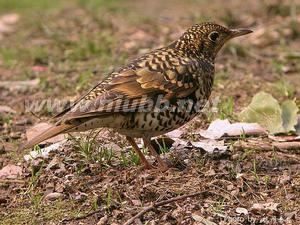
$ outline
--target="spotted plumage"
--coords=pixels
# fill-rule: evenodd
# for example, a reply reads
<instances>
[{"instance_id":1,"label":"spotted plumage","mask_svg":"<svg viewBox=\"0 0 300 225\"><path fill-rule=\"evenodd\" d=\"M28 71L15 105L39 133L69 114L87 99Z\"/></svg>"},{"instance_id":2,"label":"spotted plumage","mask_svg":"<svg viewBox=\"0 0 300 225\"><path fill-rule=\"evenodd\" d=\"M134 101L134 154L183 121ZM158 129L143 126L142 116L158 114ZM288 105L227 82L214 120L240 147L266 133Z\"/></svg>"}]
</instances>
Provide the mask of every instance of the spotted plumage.
<instances>
[{"instance_id":1,"label":"spotted plumage","mask_svg":"<svg viewBox=\"0 0 300 225\"><path fill-rule=\"evenodd\" d=\"M80 131L102 127L113 128L122 134L126 135L127 139L141 158L146 167L151 167L136 145L133 138L143 138L145 144L158 161L161 170L166 170L167 166L159 157L151 145L150 138L173 130L181 126L196 116L205 104L211 93L214 76L214 60L218 52L225 42L234 37L250 33L251 31L243 29L234 30L223 27L214 23L203 23L192 26L177 40L165 47L153 51L143 55L117 70L113 72L91 90L72 105L57 116L58 122L51 128L27 143L22 147L27 148L60 133Z\"/></svg>"}]
</instances>

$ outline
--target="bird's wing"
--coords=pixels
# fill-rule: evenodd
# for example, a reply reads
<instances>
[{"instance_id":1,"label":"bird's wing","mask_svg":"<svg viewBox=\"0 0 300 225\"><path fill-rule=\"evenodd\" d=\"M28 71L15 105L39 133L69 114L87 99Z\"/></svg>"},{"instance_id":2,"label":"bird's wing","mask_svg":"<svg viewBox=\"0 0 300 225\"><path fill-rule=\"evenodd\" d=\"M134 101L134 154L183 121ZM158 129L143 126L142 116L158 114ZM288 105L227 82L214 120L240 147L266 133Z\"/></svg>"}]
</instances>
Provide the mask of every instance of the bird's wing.
<instances>
[{"instance_id":1,"label":"bird's wing","mask_svg":"<svg viewBox=\"0 0 300 225\"><path fill-rule=\"evenodd\" d=\"M114 112L124 112L135 111L139 107L145 105L150 101L157 100L159 95L164 100L171 100L175 98L182 98L187 96L194 92L197 87L197 73L206 74L206 70L212 69L201 65L201 63L197 60L179 56L171 50L158 50L145 55L129 64L129 65L110 75L105 80L95 87L67 112L62 117L61 122L70 122L77 119L99 116Z\"/></svg>"},{"instance_id":2,"label":"bird's wing","mask_svg":"<svg viewBox=\"0 0 300 225\"><path fill-rule=\"evenodd\" d=\"M213 71L212 65L196 60L181 57L171 51L159 50L143 56L118 71L111 74L104 80L97 85L85 95L83 96L70 107L59 114L61 116L59 121L50 128L26 143L20 147L22 149L31 147L41 142L58 134L68 132L74 129L81 124L95 117L99 117L114 113L123 113L137 111L138 107L145 106L150 102L155 103L159 96L164 100L172 101L189 96L199 87L198 77L207 75Z\"/></svg>"}]
</instances>

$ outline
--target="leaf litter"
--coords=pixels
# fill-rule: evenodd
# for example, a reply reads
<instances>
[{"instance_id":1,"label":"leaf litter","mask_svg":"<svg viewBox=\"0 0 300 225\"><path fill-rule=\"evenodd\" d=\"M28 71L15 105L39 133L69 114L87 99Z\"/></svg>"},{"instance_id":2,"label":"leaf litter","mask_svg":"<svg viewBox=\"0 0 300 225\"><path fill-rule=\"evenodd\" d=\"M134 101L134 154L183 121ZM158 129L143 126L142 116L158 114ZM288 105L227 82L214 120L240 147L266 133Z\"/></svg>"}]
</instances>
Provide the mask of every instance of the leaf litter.
<instances>
[{"instance_id":1,"label":"leaf litter","mask_svg":"<svg viewBox=\"0 0 300 225\"><path fill-rule=\"evenodd\" d=\"M6 152L0 158L0 168L6 165L17 165L23 168L23 184L15 182L5 183L1 188L0 206L2 219L8 224L9 218L13 218L13 225L24 211L24 205L31 219L21 217L23 223L31 224L36 223L58 224L62 221L66 224L122 224L143 210L143 206L200 191L210 190L206 195L188 198L158 207L154 210L146 213L135 221L136 224L203 224L203 222L214 224L239 224L255 222L259 224L296 224L299 220L299 152L275 148L274 143L286 144L299 141L287 139L288 134L274 137L285 139L281 141L273 140L264 135L246 135L241 129L237 129L237 135L229 136L225 134L215 141L227 147L226 154L214 154L192 145L210 141L200 135L199 126L195 123L182 130L180 135L175 135L171 150L162 154L172 168L166 174L158 174L152 171L143 171L136 157L126 148L127 144L122 137L109 135L97 137L97 142L101 148L93 148L92 160L73 146L74 142L70 141L54 143L44 157L38 154L32 159L21 163L11 162L15 154L22 157L24 152L16 152L14 147L8 147L6 136L3 137ZM240 57L238 48L234 45L235 53L224 52L216 64L218 71L231 74L230 78L223 79L215 88L214 93L224 96L233 96L238 110L255 92L265 89L264 85L278 77L270 61L281 57L281 49L276 48L277 45L291 44L292 51L300 46L292 39L294 34L285 17L277 16L270 19L264 5L254 12L245 1L245 15L237 18L233 13L226 21L235 26L250 26L257 23L262 30L243 40L243 44L251 46L249 54ZM125 48L133 56L139 51L148 51L149 46L159 46L178 36L190 17L199 22L199 10L210 11L215 4L218 10L220 5L212 2L204 7L190 3L197 12L189 14L182 8L191 7L178 3L171 6L178 8L174 22L173 17L159 18L169 23L161 24L154 29L144 22L141 30L139 24L132 26L123 25L128 21L122 17L122 34L119 22L114 21L108 24L97 24L99 17L93 17L90 8L79 10L69 8L51 17L58 20L52 24L44 23L54 31L58 30L68 34L71 28L72 38L80 40L78 35L83 31L104 31L112 29L110 33L121 37L119 49ZM87 69L104 67L109 64L100 62L97 55L96 65L87 56L84 61L74 62L75 72L66 59L65 50L52 54L56 50L51 48L50 57L62 61L59 72L65 74L68 79ZM11 108L18 110L13 104L19 105L31 94L25 91L33 89L36 95L46 97L40 92L39 83L28 85L24 88L10 80L3 89L10 90L8 86L16 84L17 89L11 89L11 93L0 95L7 102L12 102ZM164 2L155 3L135 2L133 10L140 5L139 12L154 14L156 21ZM56 77L58 71L52 69L56 62L49 61L49 66L33 68L34 63L26 65L32 73L27 77L28 81L35 80L36 75L46 70L49 76ZM9 133L15 132L14 127L20 116L19 112L3 118L0 129ZM289 62L279 66L285 79L298 72L297 63ZM60 96L63 91L67 92L68 88L57 87L59 80L51 79L49 83L53 96ZM284 115L290 115L291 119L283 120L279 129L290 129L293 122L294 109L290 109ZM28 44L30 48L39 39L48 39L44 44L51 43L49 36L36 32L36 40L24 41L24 46ZM12 80L19 80L24 71L24 67L14 67L12 71ZM263 209L252 212L251 208L255 203L263 205ZM277 210L269 210L266 203L275 203ZM109 155L104 156L103 152L109 153L111 148L115 150L111 159ZM45 201L46 195L55 196L53 201ZM109 14L115 15L116 9L112 6ZM74 16L80 10L82 20L78 21L78 15ZM19 95L15 99L9 95L15 92ZM230 12L237 7L229 3ZM200 124L208 126L209 122L203 120ZM281 97L276 96L276 101L284 102ZM137 42L131 42L131 33ZM40 149L36 149L37 154L46 148ZM280 103L281 116L284 110ZM69 84L76 85L71 78ZM249 214L245 217L243 213L247 210ZM296 53L294 58L289 60L298 60ZM21 98L19 93L26 93ZM231 117L230 124L235 124ZM154 158L147 156L154 163ZM145 8L147 3L147 11L141 10ZM157 38L158 33L164 34ZM257 44L259 48L251 47ZM283 55L293 55L288 52ZM40 196L45 200L40 202ZM135 27L131 31L128 27ZM78 94L72 91L71 95ZM287 125L283 127L284 120Z\"/></svg>"},{"instance_id":2,"label":"leaf litter","mask_svg":"<svg viewBox=\"0 0 300 225\"><path fill-rule=\"evenodd\" d=\"M249 106L246 107L239 115L239 120L246 122L255 122L261 125L267 129L271 134L278 133L285 133L291 131L296 131L295 127L297 124L297 117L298 108L295 101L289 100L283 102L281 106L277 100L273 96L269 94L264 92L260 92L255 95L252 100Z\"/></svg>"}]
</instances>

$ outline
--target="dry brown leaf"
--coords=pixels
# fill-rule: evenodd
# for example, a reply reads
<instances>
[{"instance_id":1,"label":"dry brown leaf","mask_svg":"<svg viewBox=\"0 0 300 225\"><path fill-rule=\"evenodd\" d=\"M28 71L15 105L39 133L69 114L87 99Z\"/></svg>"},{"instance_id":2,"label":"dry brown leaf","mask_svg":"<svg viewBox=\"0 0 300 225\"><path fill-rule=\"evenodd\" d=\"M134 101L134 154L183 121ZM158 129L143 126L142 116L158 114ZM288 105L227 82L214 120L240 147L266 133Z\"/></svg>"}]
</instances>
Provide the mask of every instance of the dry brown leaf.
<instances>
[{"instance_id":1,"label":"dry brown leaf","mask_svg":"<svg viewBox=\"0 0 300 225\"><path fill-rule=\"evenodd\" d=\"M220 142L213 140L206 141L208 140L202 140L204 141L192 142L191 141L192 146L196 148L200 148L209 153L213 153L217 152L222 153L226 151L228 147L224 145L224 141L218 141Z\"/></svg>"},{"instance_id":2,"label":"dry brown leaf","mask_svg":"<svg viewBox=\"0 0 300 225\"><path fill-rule=\"evenodd\" d=\"M279 203L269 202L265 203L254 203L251 208L251 211L277 211L278 209Z\"/></svg>"},{"instance_id":3,"label":"dry brown leaf","mask_svg":"<svg viewBox=\"0 0 300 225\"><path fill-rule=\"evenodd\" d=\"M183 132L183 131L179 129L175 129L177 130L174 130L165 134L167 136L172 139L176 138L180 138L182 136Z\"/></svg>"},{"instance_id":4,"label":"dry brown leaf","mask_svg":"<svg viewBox=\"0 0 300 225\"><path fill-rule=\"evenodd\" d=\"M26 129L26 134L27 140L30 140L52 126L54 126L48 123L44 122L43 123L39 123L35 125L27 130ZM56 143L61 141L65 139L65 135L63 134L61 134L42 142L42 144L47 143Z\"/></svg>"},{"instance_id":5,"label":"dry brown leaf","mask_svg":"<svg viewBox=\"0 0 300 225\"><path fill-rule=\"evenodd\" d=\"M231 124L227 119L223 120L217 119L211 123L207 130L201 130L200 133L201 136L210 139L218 139L224 136L231 136L250 135L262 135L266 134L266 131L259 124L255 123L235 123Z\"/></svg>"},{"instance_id":6,"label":"dry brown leaf","mask_svg":"<svg viewBox=\"0 0 300 225\"><path fill-rule=\"evenodd\" d=\"M4 167L0 170L0 178L6 178L13 179L17 178L17 177L22 175L22 168L20 166L12 165L8 164L10 165L8 165Z\"/></svg>"},{"instance_id":7,"label":"dry brown leaf","mask_svg":"<svg viewBox=\"0 0 300 225\"><path fill-rule=\"evenodd\" d=\"M217 224L211 221L210 221L207 219L195 213L194 214L193 212L192 217L195 221L200 222L205 225L217 225Z\"/></svg>"}]
</instances>

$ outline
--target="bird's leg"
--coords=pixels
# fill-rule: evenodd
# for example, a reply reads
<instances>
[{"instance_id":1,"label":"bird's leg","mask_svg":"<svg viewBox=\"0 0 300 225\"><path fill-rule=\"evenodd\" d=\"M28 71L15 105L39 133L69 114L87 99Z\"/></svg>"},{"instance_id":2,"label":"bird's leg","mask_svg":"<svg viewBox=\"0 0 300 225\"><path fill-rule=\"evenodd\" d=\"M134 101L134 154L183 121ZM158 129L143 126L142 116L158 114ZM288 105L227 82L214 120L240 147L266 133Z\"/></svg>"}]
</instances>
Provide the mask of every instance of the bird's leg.
<instances>
[{"instance_id":1,"label":"bird's leg","mask_svg":"<svg viewBox=\"0 0 300 225\"><path fill-rule=\"evenodd\" d=\"M132 137L126 136L127 141L130 143L133 148L133 149L137 154L141 160L144 165L145 169L152 169L153 167L148 161L145 157L143 153L140 150L136 143Z\"/></svg>"},{"instance_id":2,"label":"bird's leg","mask_svg":"<svg viewBox=\"0 0 300 225\"><path fill-rule=\"evenodd\" d=\"M158 162L159 166L159 169L163 172L167 171L169 168L167 164L161 159L159 155L154 148L151 143L151 139L149 138L143 138L144 145L147 147L151 154L155 157Z\"/></svg>"}]
</instances>

